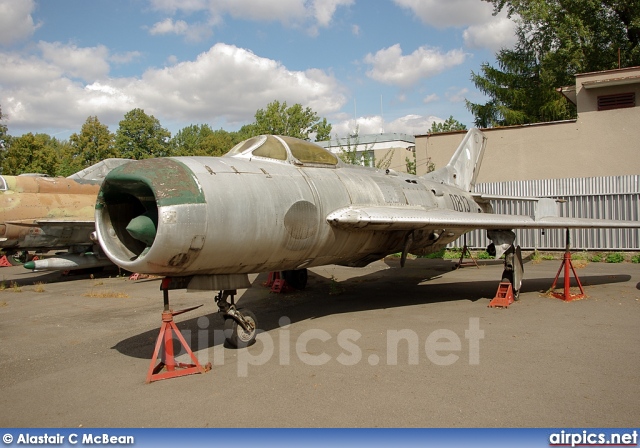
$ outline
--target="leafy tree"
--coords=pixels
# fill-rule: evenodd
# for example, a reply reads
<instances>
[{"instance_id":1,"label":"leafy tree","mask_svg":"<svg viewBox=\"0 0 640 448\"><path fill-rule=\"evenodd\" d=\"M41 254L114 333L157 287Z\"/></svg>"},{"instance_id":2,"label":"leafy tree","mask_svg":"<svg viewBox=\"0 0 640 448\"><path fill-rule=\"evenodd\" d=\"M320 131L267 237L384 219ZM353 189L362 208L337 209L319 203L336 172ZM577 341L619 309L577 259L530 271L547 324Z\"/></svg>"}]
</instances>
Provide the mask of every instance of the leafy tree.
<instances>
[{"instance_id":1,"label":"leafy tree","mask_svg":"<svg viewBox=\"0 0 640 448\"><path fill-rule=\"evenodd\" d=\"M234 145L243 139L239 137L237 133L231 133L221 129L215 131L207 124L201 125L191 125L184 128L177 132L171 140L170 146L173 155L184 156L219 156L224 154L230 150Z\"/></svg>"},{"instance_id":2,"label":"leafy tree","mask_svg":"<svg viewBox=\"0 0 640 448\"><path fill-rule=\"evenodd\" d=\"M431 127L428 133L437 133L454 131L463 130L467 130L466 126L453 118L453 116L451 116L442 123L437 122L433 122Z\"/></svg>"},{"instance_id":3,"label":"leafy tree","mask_svg":"<svg viewBox=\"0 0 640 448\"><path fill-rule=\"evenodd\" d=\"M9 135L7 134L8 130L7 126L2 123L3 117L2 112L0 107L0 174L2 174L3 161L5 157L6 150L7 144L8 146Z\"/></svg>"},{"instance_id":4,"label":"leafy tree","mask_svg":"<svg viewBox=\"0 0 640 448\"><path fill-rule=\"evenodd\" d=\"M39 173L54 176L58 174L57 170L59 155L62 145L59 141L45 134L35 134L29 133L18 137L12 137L9 141L2 167L3 174L10 175L17 175L25 173Z\"/></svg>"},{"instance_id":5,"label":"leafy tree","mask_svg":"<svg viewBox=\"0 0 640 448\"><path fill-rule=\"evenodd\" d=\"M270 134L283 135L302 139L306 140L310 140L310 134L316 133L316 140L318 140L318 134L323 140L330 136L331 126L326 119L320 120L317 114L309 107L304 108L298 103L288 107L286 102L281 103L277 100L268 104L266 109L259 109L255 115L255 123L246 131L253 131L253 135Z\"/></svg>"},{"instance_id":6,"label":"leafy tree","mask_svg":"<svg viewBox=\"0 0 640 448\"><path fill-rule=\"evenodd\" d=\"M171 138L170 145L172 154L178 156L195 156L206 155L203 146L203 141L214 132L209 125L204 124L202 125L190 125L180 130Z\"/></svg>"},{"instance_id":7,"label":"leafy tree","mask_svg":"<svg viewBox=\"0 0 640 448\"><path fill-rule=\"evenodd\" d=\"M169 141L171 136L169 131L161 126L160 122L152 115L147 115L142 109L136 108L125 114L124 119L119 122L119 127L116 133L115 142L115 147L118 155L123 158L140 159L155 157L161 157L170 155L170 150Z\"/></svg>"},{"instance_id":8,"label":"leafy tree","mask_svg":"<svg viewBox=\"0 0 640 448\"><path fill-rule=\"evenodd\" d=\"M7 126L2 123L3 117L2 111L0 106L0 150L1 150L5 148L5 140L7 139L8 135L8 133L7 135L8 130Z\"/></svg>"},{"instance_id":9,"label":"leafy tree","mask_svg":"<svg viewBox=\"0 0 640 448\"><path fill-rule=\"evenodd\" d=\"M345 145L339 144L340 149L338 156L344 163L355 165L361 165L369 167L375 166L375 157L372 148L374 144L365 145L363 150L357 150L360 145L359 134L359 128L357 127L352 141L352 135L347 136ZM340 141L336 135L336 141Z\"/></svg>"},{"instance_id":10,"label":"leafy tree","mask_svg":"<svg viewBox=\"0 0 640 448\"><path fill-rule=\"evenodd\" d=\"M497 53L498 68L485 63L481 67L481 73L472 73L472 79L479 90L490 98L485 104L475 104L467 101L467 108L476 116L475 125L483 127L528 123L572 118L576 117L576 109L554 90L558 87L574 84L574 74L618 68L618 58L620 54L620 66L640 66L640 2L624 0L484 0L493 4L495 13L504 10L518 21L517 33L518 41L514 49L504 49Z\"/></svg>"},{"instance_id":11,"label":"leafy tree","mask_svg":"<svg viewBox=\"0 0 640 448\"><path fill-rule=\"evenodd\" d=\"M104 125L98 120L97 116L90 116L82 126L80 134L75 133L70 136L70 144L72 148L71 154L72 162L76 162L82 165L82 169L108 158L112 158L117 156L116 150L114 145L115 135L108 130L108 126Z\"/></svg>"}]
</instances>

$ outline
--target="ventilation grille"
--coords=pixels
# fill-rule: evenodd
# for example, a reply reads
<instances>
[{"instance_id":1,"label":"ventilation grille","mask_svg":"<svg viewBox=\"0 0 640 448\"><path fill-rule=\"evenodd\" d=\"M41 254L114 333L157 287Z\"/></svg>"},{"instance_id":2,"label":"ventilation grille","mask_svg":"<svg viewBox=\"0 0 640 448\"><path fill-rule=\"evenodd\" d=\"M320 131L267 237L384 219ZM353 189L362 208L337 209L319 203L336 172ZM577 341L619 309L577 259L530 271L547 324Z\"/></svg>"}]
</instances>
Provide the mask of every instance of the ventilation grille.
<instances>
[{"instance_id":1,"label":"ventilation grille","mask_svg":"<svg viewBox=\"0 0 640 448\"><path fill-rule=\"evenodd\" d=\"M630 92L632 93L627 93L611 95L601 96L598 97L598 110L600 111L616 109L623 108L635 107L635 92Z\"/></svg>"}]
</instances>

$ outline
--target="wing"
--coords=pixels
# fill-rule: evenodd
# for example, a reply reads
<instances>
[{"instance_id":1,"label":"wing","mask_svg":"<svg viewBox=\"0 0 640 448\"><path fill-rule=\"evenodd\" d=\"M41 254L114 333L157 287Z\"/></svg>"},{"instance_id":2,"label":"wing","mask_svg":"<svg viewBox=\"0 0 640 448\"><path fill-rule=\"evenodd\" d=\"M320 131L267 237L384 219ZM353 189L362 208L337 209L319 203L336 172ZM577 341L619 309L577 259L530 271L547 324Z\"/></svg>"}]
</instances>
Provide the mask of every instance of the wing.
<instances>
[{"instance_id":1,"label":"wing","mask_svg":"<svg viewBox=\"0 0 640 448\"><path fill-rule=\"evenodd\" d=\"M90 229L95 227L95 221L91 220L70 218L57 218L53 219L45 218L40 219L30 219L6 221L5 224L8 225L23 227L38 227L44 230L48 228L53 229L59 229L71 227L83 228Z\"/></svg>"},{"instance_id":2,"label":"wing","mask_svg":"<svg viewBox=\"0 0 640 448\"><path fill-rule=\"evenodd\" d=\"M380 206L351 206L334 211L327 216L327 221L333 226L344 229L389 230L413 230L425 228L440 229L463 229L467 230L480 229L502 229L506 230L540 228L546 229L559 228L640 228L640 223L636 221L609 220L550 216L533 217L520 215L506 215L482 213L472 213L458 212L451 210Z\"/></svg>"}]
</instances>

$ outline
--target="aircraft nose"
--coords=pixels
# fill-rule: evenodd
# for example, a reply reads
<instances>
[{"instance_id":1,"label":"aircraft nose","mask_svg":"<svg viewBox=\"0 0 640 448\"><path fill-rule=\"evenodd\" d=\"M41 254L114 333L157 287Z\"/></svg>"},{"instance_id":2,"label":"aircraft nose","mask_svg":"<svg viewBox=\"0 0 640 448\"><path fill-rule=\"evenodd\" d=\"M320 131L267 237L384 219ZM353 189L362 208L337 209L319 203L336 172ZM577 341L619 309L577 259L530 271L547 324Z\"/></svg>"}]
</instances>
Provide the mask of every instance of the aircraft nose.
<instances>
[{"instance_id":1,"label":"aircraft nose","mask_svg":"<svg viewBox=\"0 0 640 448\"><path fill-rule=\"evenodd\" d=\"M144 243L148 246L152 245L155 239L157 229L156 224L152 218L146 214L142 214L132 219L126 227L126 231L135 239Z\"/></svg>"}]
</instances>

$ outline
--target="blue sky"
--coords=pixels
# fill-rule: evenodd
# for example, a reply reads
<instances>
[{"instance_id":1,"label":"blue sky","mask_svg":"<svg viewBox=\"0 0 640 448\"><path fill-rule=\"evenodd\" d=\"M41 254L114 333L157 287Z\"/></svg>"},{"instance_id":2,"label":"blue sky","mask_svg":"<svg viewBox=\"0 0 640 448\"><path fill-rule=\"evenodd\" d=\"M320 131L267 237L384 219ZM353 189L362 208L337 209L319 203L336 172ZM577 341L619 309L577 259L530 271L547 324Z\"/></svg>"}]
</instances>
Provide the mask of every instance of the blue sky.
<instances>
[{"instance_id":1,"label":"blue sky","mask_svg":"<svg viewBox=\"0 0 640 448\"><path fill-rule=\"evenodd\" d=\"M384 132L426 133L433 122L452 116L471 128L474 117L465 109L464 98L475 102L484 100L470 80L471 71L479 71L482 62L494 63L497 49L514 44L514 23L503 15L492 16L492 5L482 0L25 0L0 0L0 106L10 135L43 132L64 139L81 128L88 116L96 116L114 132L127 111L138 107L155 116L173 134L186 125L207 123L215 129L235 130L253 121L255 112L275 100L308 106L332 123L334 135L343 136L358 127L360 134Z\"/></svg>"}]
</instances>

